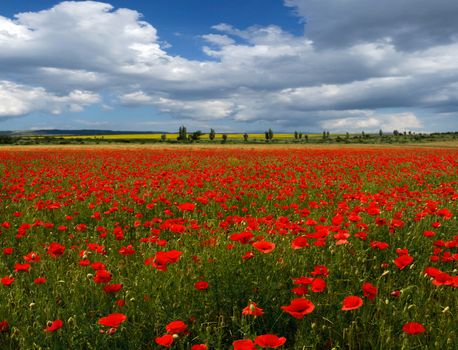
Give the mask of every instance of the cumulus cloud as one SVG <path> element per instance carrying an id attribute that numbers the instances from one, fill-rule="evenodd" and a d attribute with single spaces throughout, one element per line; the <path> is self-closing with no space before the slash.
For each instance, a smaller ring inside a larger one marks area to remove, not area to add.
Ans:
<path id="1" fill-rule="evenodd" d="M 359 114 L 359 116 L 324 120 L 320 125 L 325 129 L 330 129 L 343 132 L 344 131 L 371 130 L 379 129 L 392 131 L 393 130 L 415 130 L 423 127 L 422 123 L 414 113 L 407 112 L 396 114 L 386 114 L 380 115 L 370 111 L 355 111 L 355 114 Z"/>
<path id="2" fill-rule="evenodd" d="M 53 114 L 59 114 L 65 111 L 77 112 L 81 111 L 84 107 L 100 102 L 99 96 L 91 92 L 78 90 L 72 90 L 69 94 L 60 96 L 49 92 L 44 89 L 22 85 L 7 81 L 0 81 L 0 117 L 12 117 L 23 116 L 35 111 L 47 112 Z"/>
<path id="3" fill-rule="evenodd" d="M 15 117 L 38 111 L 58 114 L 67 111 L 79 111 L 92 104 L 116 108 L 114 101 L 124 106 L 145 106 L 178 119 L 184 118 L 200 121 L 232 121 L 255 127 L 261 121 L 280 128 L 359 128 L 370 129 L 409 128 L 418 129 L 432 125 L 437 113 L 457 128 L 458 95 L 458 25 L 448 15 L 456 12 L 456 2 L 443 0 L 434 3 L 418 0 L 430 11 L 428 19 L 414 0 L 397 1 L 388 0 L 382 4 L 369 4 L 361 0 L 351 0 L 343 2 L 310 0 L 285 0 L 285 4 L 306 20 L 305 36 L 294 35 L 275 25 L 238 28 L 226 23 L 217 24 L 202 34 L 204 58 L 192 60 L 169 54 L 153 23 L 147 23 L 137 11 L 94 1 L 63 2 L 43 11 L 17 14 L 14 18 L 0 17 L 0 116 Z M 109 96 L 110 102 L 104 101 L 102 96 Z M 394 108 L 400 113 L 392 114 Z"/>

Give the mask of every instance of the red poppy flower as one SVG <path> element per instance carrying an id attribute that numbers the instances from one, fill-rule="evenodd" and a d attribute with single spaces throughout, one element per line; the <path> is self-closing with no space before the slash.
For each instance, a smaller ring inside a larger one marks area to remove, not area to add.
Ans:
<path id="1" fill-rule="evenodd" d="M 0 333 L 5 333 L 9 331 L 9 323 L 5 320 L 4 320 L 0 322 Z"/>
<path id="2" fill-rule="evenodd" d="M 180 251 L 174 250 L 170 250 L 172 251 L 162 252 L 164 251 L 157 252 L 154 258 L 149 258 L 145 260 L 145 265 L 150 265 L 157 269 L 161 271 L 167 271 L 167 265 L 175 263 L 179 261 L 180 257 L 183 253 Z"/>
<path id="3" fill-rule="evenodd" d="M 177 208 L 181 211 L 189 211 L 191 212 L 195 210 L 195 204 L 191 203 L 184 203 L 177 206 Z"/>
<path id="4" fill-rule="evenodd" d="M 406 333 L 413 335 L 420 334 L 426 331 L 425 327 L 421 324 L 416 322 L 410 322 L 403 325 L 402 330 Z"/>
<path id="5" fill-rule="evenodd" d="M 169 323 L 166 327 L 166 331 L 170 334 L 178 334 L 186 332 L 187 328 L 187 326 L 184 322 L 180 320 L 176 320 Z"/>
<path id="6" fill-rule="evenodd" d="M 318 266 L 314 266 L 314 270 L 311 273 L 312 276 L 317 276 L 321 275 L 325 277 L 328 277 L 329 275 L 329 271 L 327 267 L 323 265 L 316 265 Z"/>
<path id="7" fill-rule="evenodd" d="M 232 234 L 230 237 L 230 240 L 239 242 L 242 244 L 247 244 L 253 239 L 254 235 L 252 232 L 246 231 L 244 232 Z"/>
<path id="8" fill-rule="evenodd" d="M 49 322 L 44 330 L 46 332 L 53 332 L 59 329 L 63 326 L 63 321 L 61 320 L 54 320 L 56 321 L 51 321 Z"/>
<path id="9" fill-rule="evenodd" d="M 364 296 L 368 298 L 369 300 L 373 300 L 376 296 L 378 292 L 378 290 L 375 286 L 370 283 L 367 282 L 362 285 L 362 289 Z"/>
<path id="10" fill-rule="evenodd" d="M 248 339 L 244 339 L 242 340 L 237 340 L 232 343 L 233 347 L 234 350 L 256 350 L 256 347 L 252 340 Z"/>
<path id="11" fill-rule="evenodd" d="M 389 246 L 389 244 L 385 242 L 372 241 L 371 243 L 370 241 L 370 246 L 374 249 L 384 250 L 388 248 Z"/>
<path id="12" fill-rule="evenodd" d="M 302 319 L 305 315 L 310 313 L 315 309 L 315 305 L 309 300 L 304 298 L 296 298 L 291 301 L 290 305 L 285 306 L 281 306 L 281 309 L 288 313 L 292 316 L 297 319 Z"/>
<path id="13" fill-rule="evenodd" d="M 408 255 L 402 255 L 400 256 L 394 260 L 394 262 L 399 269 L 402 270 L 407 266 L 411 264 L 414 261 L 413 257 L 412 257 Z"/>
<path id="14" fill-rule="evenodd" d="M 265 254 L 272 252 L 275 248 L 275 244 L 271 242 L 266 242 L 268 241 L 260 240 L 262 241 L 257 241 L 252 244 L 253 247 L 259 251 Z"/>
<path id="15" fill-rule="evenodd" d="M 108 316 L 100 318 L 98 321 L 98 324 L 109 327 L 116 328 L 127 319 L 127 316 L 123 314 L 119 313 L 112 313 L 114 314 L 109 314 Z"/>
<path id="16" fill-rule="evenodd" d="M 100 262 L 95 262 L 91 264 L 91 266 L 94 270 L 98 271 L 96 270 L 106 270 L 106 265 Z"/>
<path id="17" fill-rule="evenodd" d="M 123 286 L 122 284 L 111 284 L 104 286 L 104 288 L 103 289 L 105 293 L 115 293 L 121 290 Z"/>
<path id="18" fill-rule="evenodd" d="M 133 249 L 132 245 L 129 245 L 124 247 L 124 246 L 119 249 L 119 253 L 124 256 L 131 255 L 135 254 L 136 251 Z"/>
<path id="19" fill-rule="evenodd" d="M 3 254 L 6 255 L 11 255 L 13 253 L 14 249 L 15 248 L 8 247 L 7 248 L 3 248 Z"/>
<path id="20" fill-rule="evenodd" d="M 27 263 L 23 264 L 17 263 L 14 266 L 15 272 L 28 272 L 30 270 L 31 266 L 31 265 Z"/>
<path id="21" fill-rule="evenodd" d="M 6 276 L 0 279 L 1 283 L 5 286 L 8 286 L 12 284 L 14 282 L 15 278 L 8 276 Z"/>
<path id="22" fill-rule="evenodd" d="M 437 234 L 433 231 L 429 230 L 425 230 L 423 233 L 424 236 L 427 237 L 432 237 L 436 235 Z"/>
<path id="23" fill-rule="evenodd" d="M 205 281 L 199 281 L 194 284 L 195 289 L 200 290 L 204 290 L 208 289 L 209 285 L 209 283 Z"/>
<path id="24" fill-rule="evenodd" d="M 38 277 L 34 279 L 34 284 L 42 284 L 46 283 L 47 280 L 43 277 Z"/>
<path id="25" fill-rule="evenodd" d="M 192 346 L 191 349 L 192 350 L 207 350 L 208 348 L 206 344 L 196 344 Z"/>
<path id="26" fill-rule="evenodd" d="M 346 311 L 350 310 L 354 310 L 359 308 L 363 305 L 363 301 L 360 297 L 356 296 L 349 296 L 343 299 L 343 305 L 341 309 L 342 310 Z"/>
<path id="27" fill-rule="evenodd" d="M 100 284 L 104 284 L 108 283 L 111 279 L 111 274 L 109 271 L 105 270 L 98 270 L 95 275 L 93 279 L 95 283 Z"/>
<path id="28" fill-rule="evenodd" d="M 242 315 L 247 315 L 256 316 L 262 316 L 263 314 L 263 309 L 256 306 L 258 305 L 254 302 L 250 302 L 247 307 L 245 307 L 242 311 Z"/>
<path id="29" fill-rule="evenodd" d="M 165 334 L 164 336 L 158 337 L 155 338 L 155 341 L 157 344 L 167 348 L 170 348 L 174 340 L 173 336 L 169 334 Z"/>
<path id="30" fill-rule="evenodd" d="M 50 244 L 48 248 L 47 253 L 53 257 L 58 257 L 64 254 L 65 248 L 65 247 L 58 243 L 54 242 Z"/>
<path id="31" fill-rule="evenodd" d="M 296 287 L 292 289 L 291 288 L 291 292 L 297 295 L 302 296 L 308 294 L 309 291 L 308 290 L 307 286 L 298 286 L 300 287 Z"/>
<path id="32" fill-rule="evenodd" d="M 315 293 L 320 293 L 324 291 L 325 291 L 327 285 L 325 280 L 324 280 L 320 278 L 315 278 L 312 283 L 311 286 L 311 290 Z"/>
<path id="33" fill-rule="evenodd" d="M 122 307 L 126 305 L 126 303 L 124 299 L 118 299 L 120 300 L 116 300 L 115 303 L 117 306 Z"/>
<path id="34" fill-rule="evenodd" d="M 306 237 L 302 236 L 298 236 L 300 237 L 297 237 L 291 241 L 291 245 L 292 249 L 299 249 L 310 246 L 309 245 L 309 244 Z"/>
<path id="35" fill-rule="evenodd" d="M 249 251 L 245 253 L 242 257 L 243 260 L 248 260 L 254 258 L 255 255 L 254 252 Z"/>
<path id="36" fill-rule="evenodd" d="M 273 334 L 266 334 L 258 336 L 255 339 L 255 343 L 262 348 L 276 348 L 280 347 L 286 342 L 286 338 L 284 337 L 279 337 Z"/>
<path id="37" fill-rule="evenodd" d="M 40 257 L 37 253 L 33 252 L 29 252 L 26 256 L 23 256 L 24 260 L 28 262 L 32 262 L 35 263 L 40 262 L 41 258 Z"/>

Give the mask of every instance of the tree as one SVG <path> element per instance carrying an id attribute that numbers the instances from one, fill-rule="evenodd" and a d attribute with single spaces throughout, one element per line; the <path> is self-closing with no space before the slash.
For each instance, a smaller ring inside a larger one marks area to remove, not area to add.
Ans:
<path id="1" fill-rule="evenodd" d="M 268 133 L 268 139 L 271 140 L 272 140 L 274 135 L 272 129 L 269 128 Z"/>
<path id="2" fill-rule="evenodd" d="M 209 134 L 209 139 L 213 141 L 215 138 L 216 134 L 214 129 L 212 127 Z"/>
<path id="3" fill-rule="evenodd" d="M 297 131 L 295 131 L 294 134 L 294 139 L 296 139 L 296 141 L 299 137 L 299 135 Z"/>
<path id="4" fill-rule="evenodd" d="M 244 133 L 243 136 L 245 142 L 249 141 L 248 140 L 248 134 L 246 133 Z"/>
<path id="5" fill-rule="evenodd" d="M 383 136 L 383 132 L 381 128 L 379 131 L 379 136 L 382 137 Z"/>
<path id="6" fill-rule="evenodd" d="M 166 134 L 162 134 L 161 137 L 161 141 L 166 141 Z"/>
<path id="7" fill-rule="evenodd" d="M 199 130 L 194 132 L 193 132 L 191 136 L 191 138 L 194 142 L 195 141 L 199 140 L 202 134 L 203 133 Z"/>
<path id="8" fill-rule="evenodd" d="M 393 133 L 394 136 L 398 136 L 399 135 L 399 131 L 398 130 L 394 130 Z"/>
<path id="9" fill-rule="evenodd" d="M 181 126 L 179 129 L 179 131 L 177 139 L 180 141 L 186 141 L 188 138 L 187 131 L 185 126 Z"/>
<path id="10" fill-rule="evenodd" d="M 227 134 L 223 133 L 225 134 L 222 134 L 222 141 L 224 144 L 227 140 L 227 136 L 228 138 Z"/>

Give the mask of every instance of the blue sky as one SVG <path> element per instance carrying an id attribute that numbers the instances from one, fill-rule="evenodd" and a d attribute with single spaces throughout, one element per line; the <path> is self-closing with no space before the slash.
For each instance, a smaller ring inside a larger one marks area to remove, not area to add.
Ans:
<path id="1" fill-rule="evenodd" d="M 4 1 L 0 6 L 0 130 L 16 130 L 49 128 L 175 131 L 182 123 L 192 129 L 234 132 L 273 130 L 316 132 L 324 131 L 367 131 L 390 130 L 437 131 L 458 130 L 458 25 L 454 15 L 458 12 L 458 2 L 450 0 L 407 0 L 403 1 L 387 0 L 382 4 L 358 0 L 335 1 L 319 0 L 165 0 L 143 1 L 138 0 L 101 2 L 89 1 Z"/>

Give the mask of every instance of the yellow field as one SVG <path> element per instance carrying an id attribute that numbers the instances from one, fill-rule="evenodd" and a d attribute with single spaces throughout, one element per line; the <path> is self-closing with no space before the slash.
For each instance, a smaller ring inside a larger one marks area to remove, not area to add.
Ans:
<path id="1" fill-rule="evenodd" d="M 79 135 L 63 136 L 63 138 L 68 139 L 104 139 L 109 140 L 132 139 L 154 139 L 158 140 L 161 139 L 162 134 L 159 133 L 155 134 L 128 134 L 106 135 Z M 227 133 L 227 140 L 243 140 L 243 133 Z M 290 133 L 274 134 L 274 139 L 294 139 L 294 134 Z M 258 139 L 256 140 L 261 140 L 265 139 L 265 133 L 250 133 L 247 137 L 251 140 Z M 176 133 L 172 133 L 168 134 L 165 134 L 167 140 L 177 140 L 178 134 Z M 222 140 L 223 133 L 215 133 L 215 140 Z M 206 133 L 201 135 L 200 139 L 209 139 L 209 135 L 210 134 Z M 312 138 L 321 137 L 321 134 L 308 134 L 308 136 Z"/>

